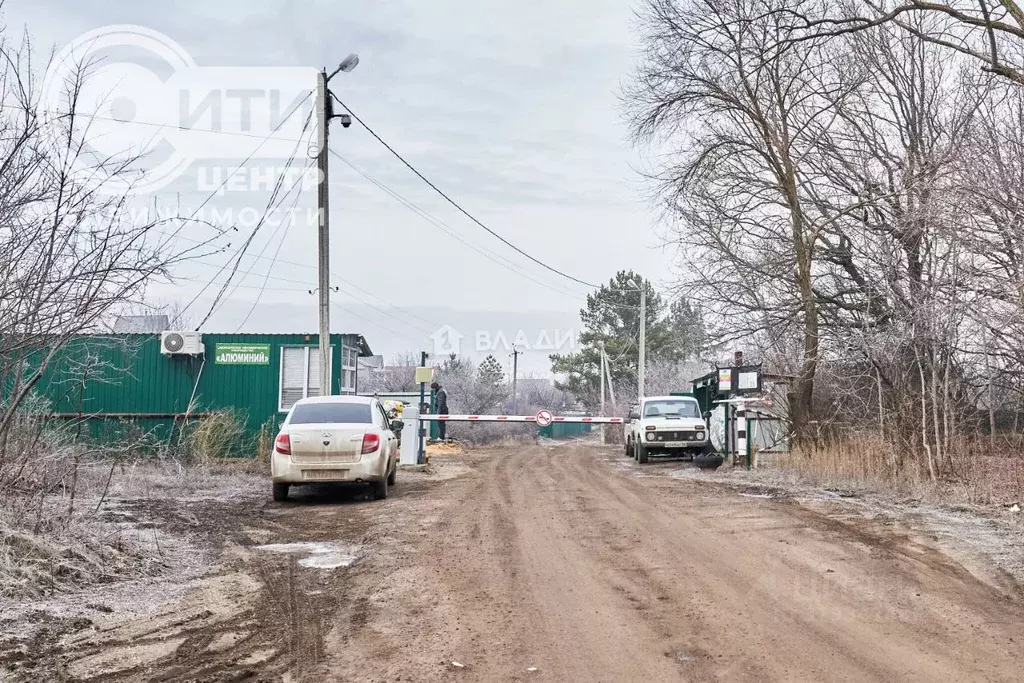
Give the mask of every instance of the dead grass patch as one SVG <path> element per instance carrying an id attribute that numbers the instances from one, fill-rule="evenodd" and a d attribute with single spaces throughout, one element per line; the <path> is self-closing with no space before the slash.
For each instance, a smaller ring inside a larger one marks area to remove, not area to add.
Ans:
<path id="1" fill-rule="evenodd" d="M 944 502 L 1007 505 L 1024 500 L 1024 453 L 994 453 L 974 442 L 966 441 L 954 445 L 942 459 L 934 463 L 934 478 L 922 458 L 911 457 L 892 444 L 872 435 L 856 435 L 816 446 L 795 448 L 792 452 L 769 458 L 762 456 L 758 460 L 765 469 L 776 469 L 793 475 L 801 482 L 821 488 L 894 493 L 899 496 Z"/>

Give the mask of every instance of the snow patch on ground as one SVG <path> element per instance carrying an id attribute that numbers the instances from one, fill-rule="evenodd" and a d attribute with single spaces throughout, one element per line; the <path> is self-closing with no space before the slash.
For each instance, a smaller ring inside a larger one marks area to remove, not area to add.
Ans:
<path id="1" fill-rule="evenodd" d="M 257 546 L 256 549 L 268 552 L 296 555 L 302 554 L 307 556 L 298 561 L 300 566 L 308 568 L 324 569 L 347 568 L 354 564 L 362 555 L 362 548 L 358 546 L 343 546 L 329 542 L 298 542 L 294 543 L 274 544 Z"/>

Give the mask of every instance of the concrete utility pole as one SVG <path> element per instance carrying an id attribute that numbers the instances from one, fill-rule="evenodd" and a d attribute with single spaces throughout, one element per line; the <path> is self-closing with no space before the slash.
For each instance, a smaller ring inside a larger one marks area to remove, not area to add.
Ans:
<path id="1" fill-rule="evenodd" d="M 604 342 L 602 339 L 600 342 L 600 416 L 604 416 L 605 404 L 605 351 Z"/>
<path id="2" fill-rule="evenodd" d="M 646 352 L 646 291 L 645 284 L 642 280 L 639 284 L 640 292 L 640 310 L 638 373 L 638 396 L 641 400 L 645 396 Z"/>
<path id="3" fill-rule="evenodd" d="M 317 97 L 316 102 L 318 137 L 318 151 L 317 164 L 319 173 L 318 184 L 318 282 L 319 304 L 319 385 L 320 395 L 331 395 L 333 387 L 330 378 L 330 319 L 329 296 L 330 292 L 329 251 L 329 196 L 328 173 L 328 143 L 329 97 L 326 71 L 322 69 L 317 78 Z"/>
<path id="4" fill-rule="evenodd" d="M 424 464 L 425 460 L 425 447 L 424 443 L 426 435 L 425 421 L 418 420 L 419 427 L 418 430 L 418 445 L 417 464 Z M 427 408 L 425 392 L 426 384 L 423 382 L 420 383 L 420 398 L 418 415 L 422 415 L 428 412 Z M 427 352 L 421 352 L 421 360 L 420 367 L 426 367 L 427 360 L 428 356 Z"/>
<path id="5" fill-rule="evenodd" d="M 617 413 L 617 403 L 615 397 L 610 367 L 610 363 L 607 354 L 602 347 L 602 352 L 604 359 L 604 367 L 607 380 L 608 392 L 612 407 L 613 412 Z"/>
<path id="6" fill-rule="evenodd" d="M 318 282 L 319 304 L 319 395 L 333 395 L 333 385 L 331 380 L 330 343 L 330 267 L 329 236 L 328 125 L 333 116 L 328 81 L 339 72 L 351 72 L 359 62 L 358 55 L 350 54 L 329 76 L 324 68 L 317 76 L 316 119 L 318 130 L 318 150 L 317 163 L 319 175 L 318 182 Z M 344 114 L 342 124 L 346 127 L 352 124 L 349 117 Z"/>
<path id="7" fill-rule="evenodd" d="M 511 414 L 517 414 L 517 364 L 518 356 L 523 352 L 519 351 L 513 344 L 513 350 L 512 354 L 513 360 L 512 394 L 512 405 Z"/>

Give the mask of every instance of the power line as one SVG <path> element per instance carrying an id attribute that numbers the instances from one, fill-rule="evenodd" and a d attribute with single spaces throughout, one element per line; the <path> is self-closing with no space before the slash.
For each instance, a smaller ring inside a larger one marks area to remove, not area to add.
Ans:
<path id="1" fill-rule="evenodd" d="M 400 337 L 404 337 L 408 335 L 394 330 L 393 329 L 358 314 L 345 307 L 333 300 L 330 303 L 343 311 L 375 326 L 379 328 L 387 331 Z"/>
<path id="2" fill-rule="evenodd" d="M 230 273 L 218 292 L 209 310 L 197 326 L 197 330 L 212 316 L 236 274 L 241 263 L 242 258 L 271 211 L 277 208 L 275 204 L 284 182 L 285 175 L 295 160 L 302 141 L 298 141 L 285 167 L 285 172 L 278 177 L 263 214 L 248 237 L 240 247 Z M 293 184 L 288 193 L 282 198 L 282 202 L 293 189 L 298 186 L 302 179 L 301 174 Z M 303 134 L 308 127 L 312 116 L 311 112 L 305 122 L 303 128 Z"/>
<path id="3" fill-rule="evenodd" d="M 273 257 L 271 257 L 271 267 L 275 264 L 285 241 L 288 235 L 288 231 L 291 226 L 293 213 L 302 192 L 295 192 L 295 197 L 282 231 L 280 225 L 267 243 L 268 246 L 278 231 L 282 232 L 281 239 L 278 244 Z M 245 317 L 240 323 L 236 331 L 240 331 L 257 307 L 270 277 L 271 270 L 269 267 L 263 280 L 261 289 Z M 262 250 L 257 258 L 262 258 L 264 253 Z M 312 162 L 306 167 L 308 168 L 312 166 Z"/>
<path id="4" fill-rule="evenodd" d="M 239 166 L 246 164 L 256 155 L 263 146 L 305 102 L 312 95 L 311 91 L 285 115 L 274 129 L 262 139 L 249 155 L 245 158 Z M 205 200 L 196 208 L 186 220 L 191 221 L 220 191 L 230 180 L 232 176 L 225 173 L 226 177 L 223 182 L 209 194 Z M 203 288 L 178 314 L 177 319 L 180 319 L 199 298 L 212 283 L 212 278 Z M 304 131 L 311 120 L 312 113 L 311 111 L 304 125 Z M 300 139 L 296 144 L 302 144 Z M 219 273 L 214 276 L 215 279 Z"/>
<path id="5" fill-rule="evenodd" d="M 487 226 L 456 202 L 422 174 L 385 141 L 342 101 L 332 91 L 331 96 L 381 144 L 415 174 L 436 192 L 477 225 L 518 253 L 548 270 L 557 274 L 564 278 L 595 289 L 597 285 L 576 278 L 538 259 L 515 245 Z"/>
<path id="6" fill-rule="evenodd" d="M 364 171 L 333 149 L 329 152 L 365 179 L 403 205 L 457 241 L 514 273 L 546 288 L 570 298 L 578 300 L 581 295 L 564 290 L 538 279 L 526 272 L 519 269 L 510 261 L 502 256 L 482 247 L 478 247 L 462 237 L 444 222 L 430 214 L 385 184 Z"/>
<path id="7" fill-rule="evenodd" d="M 172 129 L 184 132 L 208 133 L 264 140 L 264 135 L 257 133 L 252 133 L 240 131 L 217 130 L 177 124 L 138 120 L 127 120 L 115 117 L 101 115 L 97 112 L 76 112 L 56 110 L 36 109 L 35 114 L 57 114 L 63 116 L 69 116 L 73 113 L 84 118 L 118 123 L 124 125 L 133 125 L 163 129 Z M 287 120 L 313 93 L 308 93 L 305 98 L 284 117 L 283 121 Z M 22 105 L 0 103 L 0 109 L 12 109 L 23 110 Z M 302 142 L 303 140 L 291 138 L 276 138 L 284 142 Z"/>

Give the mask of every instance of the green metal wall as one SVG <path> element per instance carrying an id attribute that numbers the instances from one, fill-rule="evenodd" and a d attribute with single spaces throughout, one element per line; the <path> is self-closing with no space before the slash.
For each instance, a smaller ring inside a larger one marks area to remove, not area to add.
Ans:
<path id="1" fill-rule="evenodd" d="M 592 428 L 590 423 L 561 423 L 553 423 L 545 427 L 538 428 L 538 434 L 543 437 L 554 439 L 561 439 L 578 437 L 590 433 Z"/>
<path id="2" fill-rule="evenodd" d="M 285 415 L 278 411 L 281 348 L 285 346 L 318 346 L 318 335 L 284 334 L 204 334 L 205 358 L 181 355 L 167 356 L 160 353 L 160 335 L 122 335 L 82 337 L 74 340 L 55 358 L 35 388 L 38 399 L 45 399 L 48 411 L 63 416 L 93 415 L 85 429 L 94 437 L 112 440 L 129 430 L 146 430 L 161 438 L 168 437 L 176 419 L 172 415 L 185 413 L 195 390 L 195 412 L 210 412 L 231 408 L 244 420 L 248 432 L 255 437 L 263 424 L 271 422 L 275 429 Z M 216 343 L 270 344 L 270 361 L 268 365 L 219 365 L 213 361 Z M 340 392 L 344 335 L 333 335 L 332 385 L 335 393 Z M 114 417 L 109 414 L 135 415 L 131 419 Z"/>

